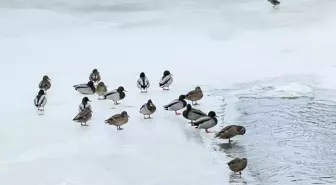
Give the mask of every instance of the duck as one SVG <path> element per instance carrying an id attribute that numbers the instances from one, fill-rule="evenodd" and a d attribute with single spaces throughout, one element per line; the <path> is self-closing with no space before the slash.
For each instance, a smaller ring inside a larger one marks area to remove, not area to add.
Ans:
<path id="1" fill-rule="evenodd" d="M 113 125 L 117 127 L 117 130 L 122 130 L 124 129 L 120 127 L 128 122 L 130 117 L 126 111 L 122 111 L 120 114 L 116 114 L 106 120 L 105 119 L 105 124 Z"/>
<path id="2" fill-rule="evenodd" d="M 105 82 L 100 81 L 97 85 L 96 90 L 96 94 L 99 96 L 101 96 L 107 92 L 107 86 L 103 83 Z"/>
<path id="3" fill-rule="evenodd" d="M 121 104 L 117 101 L 124 99 L 126 95 L 125 92 L 127 92 L 124 88 L 123 86 L 119 86 L 118 89 L 115 89 L 102 95 L 103 98 L 99 100 L 101 100 L 108 99 L 113 100 L 115 105 Z"/>
<path id="4" fill-rule="evenodd" d="M 38 86 L 39 86 L 40 91 L 41 90 L 44 90 L 45 92 L 51 88 L 51 82 L 50 82 L 51 80 L 48 75 L 44 75 L 41 81 Z"/>
<path id="5" fill-rule="evenodd" d="M 216 124 L 217 126 L 218 121 L 216 117 L 217 117 L 216 113 L 213 111 L 209 111 L 208 115 L 200 118 L 195 121 L 192 125 L 199 129 L 205 129 L 206 133 L 211 133 L 207 130 L 215 126 Z"/>
<path id="6" fill-rule="evenodd" d="M 73 121 L 81 123 L 81 126 L 87 126 L 87 122 L 92 118 L 92 112 L 89 107 L 85 107 L 83 111 L 79 112 L 73 119 Z"/>
<path id="7" fill-rule="evenodd" d="M 76 91 L 80 92 L 82 94 L 86 94 L 90 95 L 95 93 L 96 91 L 96 89 L 93 82 L 91 81 L 90 81 L 86 84 L 80 84 L 72 86 L 74 87 Z"/>
<path id="8" fill-rule="evenodd" d="M 148 88 L 150 87 L 150 83 L 147 77 L 143 71 L 142 73 L 141 71 L 140 76 L 137 81 L 137 86 L 141 91 L 141 93 L 146 93 Z"/>
<path id="9" fill-rule="evenodd" d="M 236 158 L 232 160 L 227 163 L 229 167 L 230 170 L 234 172 L 234 173 L 239 172 L 240 176 L 242 173 L 242 171 L 246 168 L 247 164 L 247 159 L 245 158 Z"/>
<path id="10" fill-rule="evenodd" d="M 45 91 L 41 89 L 42 90 L 39 90 L 38 94 L 35 98 L 34 100 L 34 104 L 38 110 L 43 111 L 44 111 L 44 106 L 46 105 L 47 101 L 47 97 L 45 95 Z"/>
<path id="11" fill-rule="evenodd" d="M 156 107 L 153 103 L 151 99 L 150 99 L 146 102 L 148 103 L 146 103 L 141 107 L 139 112 L 144 115 L 144 119 L 150 119 L 151 118 L 150 116 L 156 111 Z M 146 115 L 148 115 L 148 117 L 146 118 Z"/>
<path id="12" fill-rule="evenodd" d="M 278 6 L 280 3 L 278 0 L 268 0 L 268 2 L 270 2 L 273 6 L 274 7 Z"/>
<path id="13" fill-rule="evenodd" d="M 231 142 L 231 138 L 237 135 L 244 135 L 246 131 L 245 127 L 244 126 L 234 125 L 230 125 L 228 126 L 227 126 L 222 129 L 216 134 L 215 133 L 215 138 L 225 139 L 229 139 L 229 145 Z"/>
<path id="14" fill-rule="evenodd" d="M 101 79 L 100 73 L 99 73 L 97 69 L 93 69 L 93 70 L 89 77 L 89 80 L 95 83 L 98 83 Z"/>
<path id="15" fill-rule="evenodd" d="M 185 100 L 185 95 L 180 95 L 179 98 L 172 101 L 168 104 L 163 106 L 165 110 L 171 111 L 175 111 L 176 116 L 177 115 L 181 115 L 182 114 L 177 112 L 177 111 L 182 109 L 186 107 L 187 103 Z"/>
<path id="16" fill-rule="evenodd" d="M 85 108 L 89 108 L 92 112 L 92 108 L 91 105 L 87 102 L 91 102 L 88 97 L 83 97 L 82 102 L 79 106 L 78 109 L 79 112 L 83 111 Z"/>
<path id="17" fill-rule="evenodd" d="M 186 108 L 182 113 L 183 117 L 189 120 L 191 120 L 191 123 L 196 120 L 202 117 L 207 116 L 207 114 L 202 111 L 201 110 L 192 108 L 193 107 L 189 104 L 188 103 Z"/>
<path id="18" fill-rule="evenodd" d="M 165 70 L 162 77 L 161 81 L 159 82 L 159 86 L 164 90 L 169 90 L 169 88 L 173 82 L 173 78 L 172 75 L 169 70 Z"/>
<path id="19" fill-rule="evenodd" d="M 193 105 L 198 105 L 197 101 L 202 99 L 203 98 L 203 94 L 202 90 L 198 85 L 195 89 L 189 92 L 185 95 L 187 100 L 193 101 L 192 102 Z"/>

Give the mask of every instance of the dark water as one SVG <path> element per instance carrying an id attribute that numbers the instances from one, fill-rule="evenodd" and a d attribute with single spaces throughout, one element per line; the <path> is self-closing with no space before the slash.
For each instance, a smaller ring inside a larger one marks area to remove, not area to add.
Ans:
<path id="1" fill-rule="evenodd" d="M 249 181 L 232 179 L 232 184 L 284 184 L 288 185 L 307 184 L 336 184 L 336 102 L 328 99 L 327 94 L 336 93 L 328 90 L 316 88 L 312 86 L 300 85 L 296 84 L 293 88 L 293 82 L 285 82 L 279 91 L 276 83 L 272 85 L 272 82 L 268 82 L 268 85 L 256 89 L 254 84 L 237 89 L 218 90 L 215 94 L 220 94 L 235 103 L 227 105 L 232 107 L 236 113 L 228 122 L 245 126 L 247 131 L 245 135 L 234 139 L 235 143 L 231 149 L 223 147 L 223 151 L 230 156 L 245 156 L 249 159 L 248 171 L 255 180 Z"/>

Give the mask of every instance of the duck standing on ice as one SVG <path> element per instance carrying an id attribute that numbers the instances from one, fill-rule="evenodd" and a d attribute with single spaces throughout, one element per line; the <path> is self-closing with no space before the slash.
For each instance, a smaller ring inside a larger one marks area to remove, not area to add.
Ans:
<path id="1" fill-rule="evenodd" d="M 128 122 L 130 117 L 126 111 L 122 111 L 124 112 L 121 112 L 121 114 L 116 114 L 106 120 L 105 121 L 106 124 L 113 125 L 117 127 L 117 130 L 122 130 L 124 129 L 120 127 Z"/>
<path id="2" fill-rule="evenodd" d="M 40 83 L 39 84 L 39 89 L 41 89 L 45 91 L 45 92 L 51 88 L 51 84 L 50 79 L 47 75 L 44 75 Z"/>
<path id="3" fill-rule="evenodd" d="M 99 73 L 97 69 L 93 69 L 93 70 L 89 77 L 89 80 L 97 84 L 101 79 L 100 73 Z"/>
<path id="4" fill-rule="evenodd" d="M 176 116 L 177 115 L 181 115 L 182 114 L 177 112 L 177 111 L 183 109 L 185 106 L 186 108 L 187 102 L 185 100 L 185 95 L 180 95 L 179 98 L 174 100 L 168 104 L 163 106 L 165 110 L 171 111 L 175 111 Z"/>
<path id="5" fill-rule="evenodd" d="M 207 116 L 207 114 L 202 111 L 201 110 L 192 108 L 192 107 L 189 103 L 186 108 L 183 112 L 182 114 L 184 118 L 185 118 L 192 121 L 190 122 L 192 123 L 196 120 L 202 117 Z"/>
<path id="6" fill-rule="evenodd" d="M 121 103 L 118 103 L 118 101 L 124 99 L 126 95 L 125 92 L 127 92 L 124 88 L 123 86 L 119 86 L 118 89 L 115 89 L 106 93 L 103 96 L 102 94 L 102 99 L 99 100 L 101 100 L 108 99 L 114 101 L 114 104 L 117 105 Z"/>
<path id="7" fill-rule="evenodd" d="M 84 110 L 78 113 L 74 119 L 73 117 L 73 121 L 81 123 L 81 126 L 87 126 L 87 122 L 92 118 L 92 112 L 89 107 L 85 107 L 87 108 L 84 108 Z"/>
<path id="8" fill-rule="evenodd" d="M 218 121 L 216 117 L 217 117 L 216 113 L 214 111 L 210 111 L 207 116 L 202 117 L 196 120 L 192 125 L 199 129 L 206 129 L 204 130 L 208 133 L 211 133 L 207 130 L 215 126 L 216 124 L 217 126 Z"/>
<path id="9" fill-rule="evenodd" d="M 230 125 L 225 127 L 215 135 L 215 138 L 225 139 L 229 139 L 229 144 L 231 144 L 231 140 L 230 139 L 237 135 L 244 135 L 246 131 L 244 126 L 234 125 Z"/>
<path id="10" fill-rule="evenodd" d="M 156 111 L 156 107 L 153 103 L 151 99 L 150 99 L 146 102 L 148 103 L 146 103 L 141 107 L 139 112 L 144 115 L 144 119 L 148 119 L 152 118 L 149 116 L 151 115 Z M 146 115 L 148 115 L 148 118 L 146 118 Z"/>
<path id="11" fill-rule="evenodd" d="M 47 101 L 47 96 L 46 98 L 44 90 L 40 89 L 42 90 L 39 90 L 38 94 L 35 98 L 34 100 L 34 104 L 39 111 L 44 111 L 44 106 L 46 105 Z"/>
<path id="12" fill-rule="evenodd" d="M 82 103 L 79 105 L 78 110 L 80 112 L 84 110 L 85 108 L 89 108 L 92 112 L 92 108 L 91 105 L 87 102 L 91 102 L 88 97 L 84 97 L 82 100 Z"/>
<path id="13" fill-rule="evenodd" d="M 193 101 L 192 102 L 193 105 L 198 105 L 197 102 L 197 101 L 202 99 L 203 98 L 203 94 L 202 90 L 198 85 L 195 89 L 189 92 L 185 95 L 187 100 Z"/>
<path id="14" fill-rule="evenodd" d="M 232 160 L 227 163 L 231 171 L 235 172 L 233 173 L 239 172 L 240 176 L 242 174 L 241 171 L 242 171 L 246 168 L 247 164 L 247 159 L 245 158 L 239 159 L 241 158 L 236 158 Z"/>
<path id="15" fill-rule="evenodd" d="M 143 71 L 142 73 L 141 71 L 140 76 L 137 81 L 137 86 L 141 91 L 143 93 L 147 92 L 147 90 L 150 86 L 150 83 L 147 77 Z"/>
<path id="16" fill-rule="evenodd" d="M 91 95 L 95 93 L 96 91 L 96 89 L 93 82 L 91 81 L 90 81 L 86 84 L 80 84 L 72 86 L 74 87 L 76 91 L 80 92 L 82 94 L 86 94 Z"/>
<path id="17" fill-rule="evenodd" d="M 96 89 L 96 94 L 99 96 L 97 97 L 101 96 L 107 92 L 107 86 L 103 83 L 105 82 L 100 81 L 97 86 Z"/>
<path id="18" fill-rule="evenodd" d="M 171 71 L 165 70 L 163 74 L 163 76 L 159 84 L 160 87 L 164 89 L 162 90 L 169 90 L 169 86 L 173 83 L 173 78 L 171 73 L 169 72 Z"/>

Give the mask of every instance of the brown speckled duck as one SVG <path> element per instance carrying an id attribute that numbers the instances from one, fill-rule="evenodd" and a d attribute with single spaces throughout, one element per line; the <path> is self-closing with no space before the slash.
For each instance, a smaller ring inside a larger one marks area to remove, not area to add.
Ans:
<path id="1" fill-rule="evenodd" d="M 121 114 L 116 114 L 106 120 L 105 121 L 106 124 L 113 125 L 117 127 L 117 130 L 122 130 L 123 128 L 119 127 L 127 123 L 130 117 L 126 111 L 122 111 L 124 112 L 121 112 Z"/>
<path id="2" fill-rule="evenodd" d="M 97 69 L 93 69 L 93 70 L 89 77 L 89 80 L 97 84 L 101 79 L 100 73 L 99 73 Z"/>
<path id="3" fill-rule="evenodd" d="M 188 100 L 192 101 L 192 105 L 198 105 L 197 101 L 201 100 L 203 98 L 203 94 L 202 90 L 198 85 L 195 89 L 189 92 L 185 95 L 187 100 Z"/>
<path id="4" fill-rule="evenodd" d="M 104 83 L 104 81 L 103 83 L 102 81 L 98 83 L 96 89 L 96 93 L 98 96 L 102 96 L 103 94 L 107 93 L 107 87 Z"/>
<path id="5" fill-rule="evenodd" d="M 215 138 L 225 139 L 229 139 L 229 145 L 231 142 L 231 138 L 237 135 L 244 135 L 246 131 L 245 127 L 244 126 L 234 125 L 230 125 L 225 127 L 215 135 Z"/>
<path id="6" fill-rule="evenodd" d="M 88 122 L 92 117 L 92 112 L 90 108 L 89 107 L 85 107 L 83 111 L 79 112 L 75 118 L 73 118 L 73 121 L 81 123 L 82 126 L 87 126 L 86 122 L 87 124 L 87 120 Z"/>
<path id="7" fill-rule="evenodd" d="M 39 89 L 41 89 L 45 91 L 45 92 L 51 88 L 51 84 L 50 79 L 47 75 L 44 75 L 40 83 L 39 84 Z"/>
<path id="8" fill-rule="evenodd" d="M 245 158 L 239 159 L 241 158 L 236 158 L 227 163 L 231 171 L 235 172 L 233 173 L 239 172 L 240 176 L 241 175 L 243 170 L 246 168 L 247 164 L 247 159 Z"/>

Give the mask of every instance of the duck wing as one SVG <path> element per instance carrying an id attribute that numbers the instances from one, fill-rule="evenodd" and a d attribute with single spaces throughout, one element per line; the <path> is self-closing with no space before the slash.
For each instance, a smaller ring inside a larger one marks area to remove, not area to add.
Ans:
<path id="1" fill-rule="evenodd" d="M 160 86 L 164 86 L 165 85 L 170 81 L 171 77 L 171 75 L 169 75 L 164 77 L 163 77 L 159 84 Z"/>

